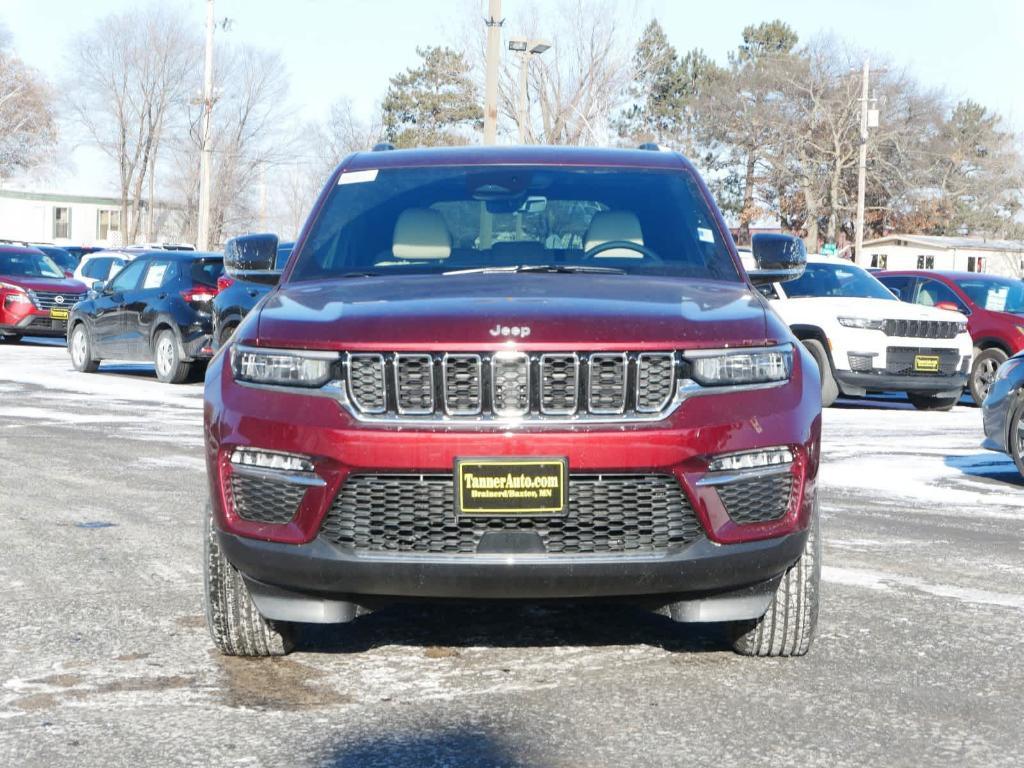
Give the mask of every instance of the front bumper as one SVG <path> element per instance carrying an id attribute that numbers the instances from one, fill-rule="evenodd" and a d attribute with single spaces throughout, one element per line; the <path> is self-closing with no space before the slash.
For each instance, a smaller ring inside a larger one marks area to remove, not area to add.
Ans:
<path id="1" fill-rule="evenodd" d="M 0 335 L 24 335 L 46 337 L 65 337 L 67 333 L 68 321 L 50 318 L 49 313 L 39 311 L 34 311 L 21 317 L 16 323 L 0 323 Z"/>
<path id="2" fill-rule="evenodd" d="M 862 396 L 870 392 L 884 392 L 888 391 L 943 394 L 951 396 L 960 394 L 967 384 L 968 374 L 960 373 L 949 375 L 926 374 L 918 375 L 894 375 L 883 372 L 855 372 L 847 370 L 836 370 L 834 376 L 843 394 L 851 396 Z"/>

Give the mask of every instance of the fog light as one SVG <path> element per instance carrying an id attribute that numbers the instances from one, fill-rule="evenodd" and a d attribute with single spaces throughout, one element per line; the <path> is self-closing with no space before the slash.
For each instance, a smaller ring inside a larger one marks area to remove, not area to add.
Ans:
<path id="1" fill-rule="evenodd" d="M 793 460 L 793 452 L 787 447 L 777 447 L 754 451 L 718 456 L 709 462 L 708 468 L 709 472 L 734 471 L 751 469 L 790 464 Z"/>
<path id="2" fill-rule="evenodd" d="M 307 458 L 291 454 L 246 448 L 239 448 L 234 450 L 231 457 L 231 464 L 291 472 L 299 472 L 312 473 L 315 469 L 313 463 Z"/>

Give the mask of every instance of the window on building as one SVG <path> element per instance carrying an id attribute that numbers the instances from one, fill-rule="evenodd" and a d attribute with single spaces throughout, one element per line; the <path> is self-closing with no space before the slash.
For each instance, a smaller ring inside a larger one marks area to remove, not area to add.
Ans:
<path id="1" fill-rule="evenodd" d="M 70 239 L 71 223 L 71 209 L 68 207 L 54 207 L 53 224 L 53 239 Z"/>
<path id="2" fill-rule="evenodd" d="M 871 254 L 871 267 L 882 269 L 887 269 L 887 254 Z"/>
<path id="3" fill-rule="evenodd" d="M 120 211 L 116 209 L 100 209 L 97 213 L 97 239 L 103 241 L 107 241 L 111 239 L 111 233 L 119 233 L 121 230 Z"/>
<path id="4" fill-rule="evenodd" d="M 919 255 L 917 259 L 917 269 L 934 269 L 934 256 Z"/>

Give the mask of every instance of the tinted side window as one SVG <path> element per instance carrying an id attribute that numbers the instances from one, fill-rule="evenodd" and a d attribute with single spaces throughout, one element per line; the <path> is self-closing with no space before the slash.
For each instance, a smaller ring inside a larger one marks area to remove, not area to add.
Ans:
<path id="1" fill-rule="evenodd" d="M 154 261 L 150 263 L 143 280 L 141 288 L 145 290 L 157 289 L 167 284 L 168 272 L 173 263 L 166 261 Z"/>
<path id="2" fill-rule="evenodd" d="M 946 285 L 938 281 L 929 279 L 923 279 L 916 298 L 916 303 L 928 306 L 934 306 L 940 302 L 949 302 L 954 304 L 962 311 L 966 311 L 965 305 L 955 293 Z"/>
<path id="3" fill-rule="evenodd" d="M 913 288 L 914 278 L 903 276 L 886 276 L 877 278 L 888 288 L 896 293 L 897 297 L 904 301 L 911 301 L 913 298 Z"/>
<path id="4" fill-rule="evenodd" d="M 137 260 L 132 262 L 122 269 L 113 279 L 110 284 L 111 288 L 114 292 L 123 292 L 132 290 L 139 284 L 142 273 L 148 263 L 147 261 Z"/>
<path id="5" fill-rule="evenodd" d="M 82 271 L 83 276 L 96 280 L 102 280 L 106 278 L 109 273 L 113 260 L 114 259 L 105 257 L 89 260 L 83 268 Z"/>
<path id="6" fill-rule="evenodd" d="M 216 286 L 217 280 L 223 272 L 223 261 L 220 259 L 205 259 L 192 262 L 191 275 L 194 284 L 202 285 L 211 287 Z"/>

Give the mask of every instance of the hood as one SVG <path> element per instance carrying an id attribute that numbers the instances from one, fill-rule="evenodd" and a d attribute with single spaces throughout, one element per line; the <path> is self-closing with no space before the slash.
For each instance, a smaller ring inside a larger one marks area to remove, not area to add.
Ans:
<path id="1" fill-rule="evenodd" d="M 705 347 L 764 343 L 766 336 L 766 313 L 763 305 L 746 284 L 631 275 L 490 273 L 443 276 L 434 275 L 352 278 L 282 285 L 261 305 L 257 328 L 258 344 L 269 346 L 331 349 L 493 349 L 513 344 L 521 348 L 654 348 L 660 346 Z"/>
<path id="2" fill-rule="evenodd" d="M 787 300 L 799 304 L 801 308 L 816 313 L 820 311 L 823 315 L 863 317 L 869 319 L 917 320 L 944 321 L 967 321 L 962 313 L 895 300 L 854 297 L 815 297 L 791 299 Z"/>
<path id="3" fill-rule="evenodd" d="M 64 292 L 70 294 L 77 294 L 84 293 L 88 290 L 85 284 L 77 280 L 65 278 L 58 279 L 54 278 L 11 276 L 0 274 L 0 281 L 19 286 L 28 290 L 52 292 Z"/>

